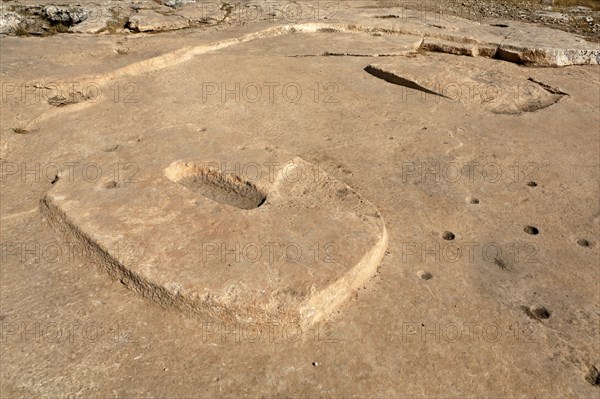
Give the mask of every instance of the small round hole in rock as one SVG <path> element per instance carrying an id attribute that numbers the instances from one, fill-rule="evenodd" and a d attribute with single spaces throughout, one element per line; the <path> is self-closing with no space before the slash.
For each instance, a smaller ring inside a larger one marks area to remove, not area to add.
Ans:
<path id="1" fill-rule="evenodd" d="M 115 181 L 112 181 L 108 182 L 105 186 L 105 188 L 109 189 L 116 188 L 118 185 L 119 184 Z"/>
<path id="2" fill-rule="evenodd" d="M 529 225 L 524 228 L 524 232 L 531 235 L 535 235 L 539 234 L 539 229 L 533 226 L 529 226 Z"/>
<path id="3" fill-rule="evenodd" d="M 600 373 L 596 367 L 590 364 L 589 366 L 588 364 L 588 371 L 585 378 L 587 382 L 588 382 L 592 385 L 596 386 L 600 386 Z"/>
<path id="4" fill-rule="evenodd" d="M 455 239 L 455 234 L 449 231 L 445 231 L 444 233 L 443 231 L 442 237 L 444 240 L 448 240 L 450 241 Z"/>
<path id="5" fill-rule="evenodd" d="M 537 185 L 537 182 L 533 181 L 530 181 L 526 183 L 527 186 L 532 187 L 537 187 L 538 183 Z"/>
<path id="6" fill-rule="evenodd" d="M 479 199 L 475 198 L 469 198 L 468 201 L 470 204 L 478 204 L 480 203 Z"/>
<path id="7" fill-rule="evenodd" d="M 584 239 L 578 239 L 577 242 L 577 244 L 583 247 L 587 247 L 591 246 L 591 244 L 588 240 Z"/>
<path id="8" fill-rule="evenodd" d="M 420 271 L 416 273 L 421 279 L 425 280 L 429 280 L 434 277 L 433 276 L 430 272 L 424 271 Z"/>
<path id="9" fill-rule="evenodd" d="M 546 319 L 550 318 L 551 314 L 551 313 L 547 308 L 543 306 L 536 305 L 528 308 L 525 308 L 525 312 L 529 317 L 537 319 Z"/>

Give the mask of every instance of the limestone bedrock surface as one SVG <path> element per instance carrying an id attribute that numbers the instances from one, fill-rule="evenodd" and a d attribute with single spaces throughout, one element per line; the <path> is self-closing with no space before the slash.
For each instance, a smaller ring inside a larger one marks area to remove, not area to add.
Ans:
<path id="1" fill-rule="evenodd" d="M 402 8 L 371 2 L 348 2 L 336 9 L 294 20 L 280 17 L 285 4 L 275 4 L 274 17 L 247 18 L 234 7 L 216 4 L 215 15 L 204 16 L 201 2 L 105 2 L 95 13 L 53 11 L 54 18 L 87 14 L 87 19 L 69 27 L 55 25 L 46 35 L 25 35 L 27 27 L 44 30 L 50 22 L 38 19 L 23 27 L 18 20 L 39 18 L 16 7 L 26 2 L 3 2 L 4 11 L 15 13 L 3 27 L 17 25 L 19 36 L 1 36 L 2 98 L 0 105 L 0 251 L 1 397 L 483 397 L 597 397 L 600 345 L 600 206 L 600 74 L 595 46 L 574 35 L 509 21 L 468 21 L 433 15 L 402 18 Z"/>

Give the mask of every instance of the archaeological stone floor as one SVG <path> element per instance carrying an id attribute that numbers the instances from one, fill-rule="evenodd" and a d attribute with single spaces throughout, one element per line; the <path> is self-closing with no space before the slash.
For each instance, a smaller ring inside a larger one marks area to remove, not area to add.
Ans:
<path id="1" fill-rule="evenodd" d="M 510 21 L 475 22 L 437 14 L 420 15 L 400 6 L 367 1 L 336 4 L 291 3 L 273 3 L 269 14 L 246 14 L 252 3 L 241 6 L 143 1 L 118 5 L 67 2 L 58 14 L 41 1 L 26 15 L 27 2 L 6 2 L 2 20 L 15 29 L 24 17 L 56 28 L 56 19 L 69 15 L 72 23 L 56 34 L 8 34 L 1 37 L 0 225 L 0 397 L 598 397 L 600 393 L 600 47 L 568 33 Z M 302 12 L 291 19 L 284 11 L 292 4 Z M 75 6 L 85 19 L 72 25 Z"/>

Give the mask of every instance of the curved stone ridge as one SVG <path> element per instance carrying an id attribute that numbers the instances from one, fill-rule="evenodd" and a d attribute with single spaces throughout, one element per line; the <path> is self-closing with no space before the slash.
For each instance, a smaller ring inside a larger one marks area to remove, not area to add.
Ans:
<path id="1" fill-rule="evenodd" d="M 308 326 L 328 315 L 374 274 L 387 246 L 387 232 L 380 214 L 372 204 L 345 184 L 327 174 L 323 165 L 315 165 L 276 151 L 246 149 L 242 155 L 214 146 L 196 159 L 177 160 L 177 147 L 168 147 L 159 154 L 139 149 L 118 151 L 119 164 L 137 165 L 138 174 L 118 180 L 106 179 L 96 182 L 59 180 L 42 200 L 42 209 L 48 220 L 72 241 L 88 250 L 97 264 L 128 287 L 160 304 L 202 316 L 243 323 L 276 321 Z M 103 152 L 84 161 L 108 167 L 115 164 L 114 155 Z M 193 185 L 211 184 L 220 197 L 215 201 L 214 193 L 198 195 Z M 211 178 L 193 180 L 189 174 L 206 176 L 207 170 Z M 242 166 L 233 166 L 241 159 L 247 160 Z M 261 193 L 256 199 L 251 193 Z"/>

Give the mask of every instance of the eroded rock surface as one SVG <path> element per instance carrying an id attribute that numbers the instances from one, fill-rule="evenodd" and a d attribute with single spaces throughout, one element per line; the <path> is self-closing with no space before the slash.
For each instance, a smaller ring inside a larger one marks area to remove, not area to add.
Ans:
<path id="1" fill-rule="evenodd" d="M 596 45 L 568 33 L 507 20 L 474 21 L 365 2 L 344 3 L 344 7 L 311 9 L 314 3 L 296 2 L 259 10 L 260 3 L 105 2 L 97 9 L 86 3 L 3 2 L 3 27 L 10 26 L 1 41 L 2 97 L 0 104 L 0 311 L 2 363 L 0 397 L 324 397 L 471 397 L 475 396 L 594 397 L 598 393 L 600 212 L 599 208 L 600 82 Z M 91 11 L 85 20 L 58 12 L 51 22 L 43 10 L 50 6 Z"/>

